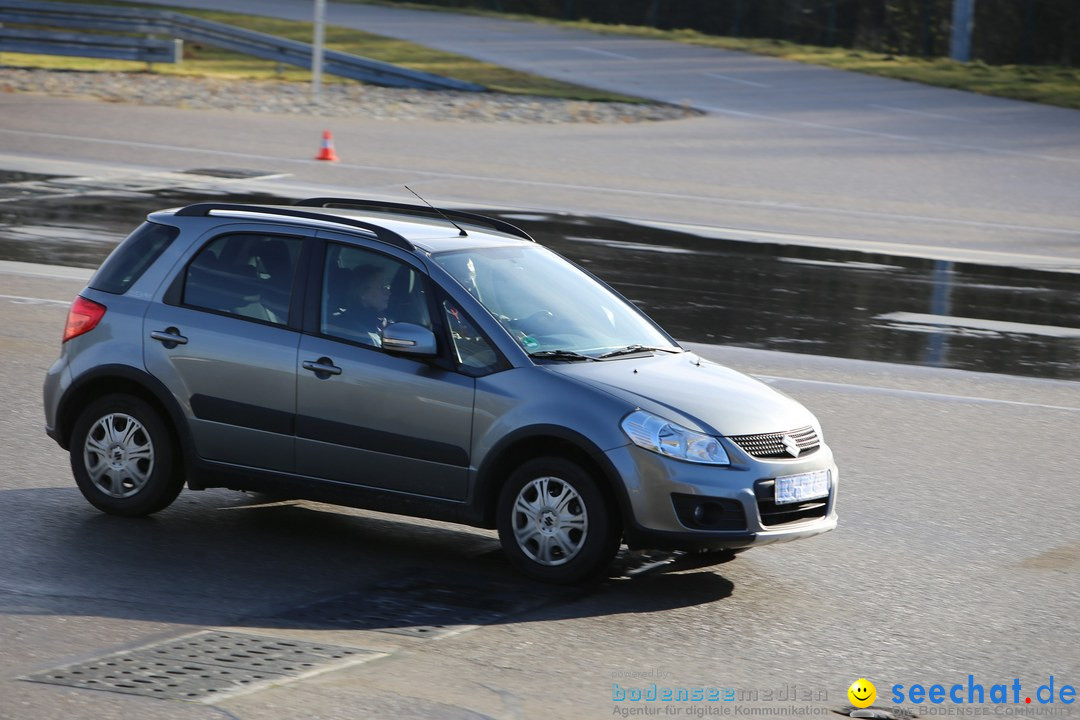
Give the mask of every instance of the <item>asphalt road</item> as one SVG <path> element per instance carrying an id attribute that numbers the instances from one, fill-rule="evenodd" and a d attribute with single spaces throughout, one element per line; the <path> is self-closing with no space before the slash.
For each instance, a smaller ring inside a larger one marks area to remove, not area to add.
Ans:
<path id="1" fill-rule="evenodd" d="M 1080 184 L 1080 112 L 999 99 L 738 53 L 654 40 L 615 37 L 524 22 L 348 3 L 329 3 L 327 22 L 412 41 L 572 82 L 707 110 L 709 116 L 700 120 L 632 128 L 482 128 L 479 140 L 451 131 L 429 133 L 439 144 L 413 143 L 415 132 L 373 126 L 361 137 L 345 135 L 345 163 L 444 172 L 438 186 L 445 200 L 500 201 L 509 194 L 539 207 L 797 236 L 1067 257 L 1075 264 L 1080 240 L 1080 209 L 1075 190 Z M 312 5 L 304 0 L 245 0 L 229 3 L 232 10 L 310 21 Z M 214 0 L 152 0 L 161 4 L 216 8 Z"/>
<path id="2" fill-rule="evenodd" d="M 66 304 L 83 283 L 78 271 L 3 265 L 0 274 L 0 675 L 0 718 L 592 718 L 620 710 L 611 685 L 719 686 L 759 695 L 730 704 L 677 703 L 680 716 L 728 708 L 780 716 L 846 705 L 845 689 L 860 676 L 875 682 L 885 707 L 893 684 L 1021 683 L 1026 696 L 1054 676 L 1056 688 L 1080 683 L 1080 629 L 1076 621 L 1080 566 L 1074 430 L 1080 410 L 1080 386 L 1068 383 L 701 346 L 705 355 L 766 378 L 816 411 L 841 466 L 840 527 L 811 541 L 753 550 L 717 567 L 663 566 L 642 572 L 645 559 L 623 555 L 609 580 L 568 595 L 515 580 L 488 532 L 314 505 L 275 504 L 222 491 L 184 494 L 172 508 L 149 520 L 125 521 L 102 516 L 80 499 L 63 454 L 42 432 L 40 380 L 57 353 Z M 580 212 L 707 227 L 717 235 L 757 237 L 1011 264 L 1080 268 L 1080 207 L 1075 203 L 1080 131 L 1078 114 L 897 84 L 891 102 L 881 102 L 869 79 L 846 80 L 807 71 L 788 86 L 723 85 L 733 105 L 698 120 L 625 127 L 482 126 L 354 121 L 145 108 L 25 95 L 0 94 L 0 168 L 85 175 L 70 191 L 84 197 L 127 177 L 199 167 L 240 167 L 290 177 L 234 184 L 288 194 L 347 193 L 403 198 L 402 183 L 439 202 Z M 18 680 L 68 663 L 209 628 L 346 646 L 359 651 L 351 666 L 203 706 Z M 438 637 L 403 636 L 400 615 L 369 613 L 346 629 L 313 626 L 292 610 L 354 592 L 382 599 L 408 581 L 422 586 L 418 604 L 475 586 L 483 598 L 510 597 L 500 612 L 459 601 Z M 322 128 L 333 129 L 341 164 L 313 162 Z M 1025 712 L 1021 706 L 985 707 L 988 715 Z M 855 106 L 869 99 L 902 112 Z M 809 76 L 837 84 L 830 95 Z"/>
<path id="3" fill-rule="evenodd" d="M 847 705 L 846 686 L 863 675 L 876 684 L 883 700 L 893 684 L 979 682 L 990 685 L 1019 679 L 1026 694 L 1054 677 L 1058 687 L 1080 681 L 1080 633 L 1075 618 L 1080 579 L 1074 444 L 1068 438 L 1080 415 L 1078 384 L 703 346 L 701 353 L 767 379 L 817 412 L 841 465 L 840 527 L 813 540 L 753 550 L 715 568 L 678 564 L 635 575 L 644 560 L 624 554 L 607 581 L 566 594 L 515 579 L 490 532 L 302 503 L 270 504 L 228 491 L 185 492 L 172 508 L 148 520 L 124 520 L 103 516 L 88 506 L 74 487 L 64 453 L 41 432 L 40 380 L 57 353 L 66 303 L 81 286 L 83 271 L 5 263 L 0 268 L 0 435 L 4 448 L 0 495 L 0 718 L 40 720 L 82 718 L 589 718 L 613 715 L 613 685 L 712 686 L 758 691 L 758 698 L 726 704 L 780 717 L 794 707 L 818 709 Z M 136 647 L 208 628 L 345 646 L 361 651 L 360 663 L 207 706 L 27 682 L 17 678 L 119 649 Z M 468 626 L 431 640 L 390 632 L 408 624 L 394 613 L 366 618 L 347 629 L 312 627 L 283 611 L 357 591 L 361 609 L 404 580 L 422 588 L 403 614 L 465 584 L 481 598 L 513 596 L 501 615 L 477 609 L 454 609 L 442 622 Z M 680 713 L 705 712 L 719 703 L 671 703 Z M 814 700 L 775 701 L 791 685 Z"/>

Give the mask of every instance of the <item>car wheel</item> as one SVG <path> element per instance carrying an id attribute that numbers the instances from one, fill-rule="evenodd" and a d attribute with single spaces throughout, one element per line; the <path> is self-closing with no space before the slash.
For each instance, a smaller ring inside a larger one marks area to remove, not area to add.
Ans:
<path id="1" fill-rule="evenodd" d="M 176 465 L 172 438 L 158 413 L 146 402 L 134 396 L 122 395 L 108 395 L 94 402 L 81 414 L 75 424 L 70 445 L 70 457 L 73 474 L 81 492 L 91 504 L 106 513 L 131 517 L 151 514 L 167 507 L 178 496 L 183 484 L 183 474 Z"/>
<path id="2" fill-rule="evenodd" d="M 543 581 L 562 584 L 573 583 L 597 574 L 611 561 L 618 549 L 620 541 L 618 520 L 593 478 L 577 464 L 560 457 L 544 457 L 527 461 L 512 474 L 500 494 L 497 509 L 497 526 L 504 551 L 512 563 L 527 576 Z"/>

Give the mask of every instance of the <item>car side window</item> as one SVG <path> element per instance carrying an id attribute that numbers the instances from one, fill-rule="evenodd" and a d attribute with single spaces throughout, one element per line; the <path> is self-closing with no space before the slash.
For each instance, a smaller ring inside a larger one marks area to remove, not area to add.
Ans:
<path id="1" fill-rule="evenodd" d="M 406 263 L 370 250 L 346 245 L 330 244 L 327 249 L 324 271 L 320 315 L 320 333 L 373 347 L 381 347 L 381 330 L 390 324 L 400 322 L 412 323 L 429 329 L 433 328 L 428 302 L 427 282 L 424 275 Z"/>
<path id="2" fill-rule="evenodd" d="M 297 265 L 302 247 L 302 239 L 258 234 L 234 234 L 218 237 L 202 248 L 189 265 L 185 275 L 182 301 L 184 305 L 226 313 L 246 318 L 282 325 L 287 324 Z"/>
<path id="3" fill-rule="evenodd" d="M 123 294 L 135 283 L 179 234 L 179 228 L 146 222 L 130 235 L 112 252 L 89 282 L 91 288 L 114 294 Z"/>
<path id="4" fill-rule="evenodd" d="M 499 355 L 489 342 L 466 315 L 451 300 L 445 300 L 442 304 L 446 322 L 451 338 L 456 361 L 464 368 L 476 372 L 492 371 L 499 363 Z"/>

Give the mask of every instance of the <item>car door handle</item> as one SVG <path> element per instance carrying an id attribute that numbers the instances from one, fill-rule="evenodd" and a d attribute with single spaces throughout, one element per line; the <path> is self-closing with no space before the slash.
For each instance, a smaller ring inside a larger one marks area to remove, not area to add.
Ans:
<path id="1" fill-rule="evenodd" d="M 305 369 L 313 372 L 321 379 L 325 379 L 332 375 L 339 375 L 343 372 L 340 367 L 335 366 L 330 358 L 323 357 L 316 361 L 303 361 L 302 366 Z"/>
<path id="2" fill-rule="evenodd" d="M 179 345 L 187 344 L 188 338 L 180 334 L 179 330 L 173 326 L 163 331 L 152 331 L 149 336 L 155 340 L 162 342 L 166 348 L 171 349 Z"/>

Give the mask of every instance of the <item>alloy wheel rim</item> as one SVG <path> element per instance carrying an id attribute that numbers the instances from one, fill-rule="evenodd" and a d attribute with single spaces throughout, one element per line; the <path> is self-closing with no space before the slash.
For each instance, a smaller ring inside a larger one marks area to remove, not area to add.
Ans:
<path id="1" fill-rule="evenodd" d="M 529 559 L 544 566 L 559 566 L 571 561 L 581 552 L 588 534 L 588 514 L 581 496 L 568 482 L 555 477 L 541 477 L 528 482 L 518 493 L 513 510 L 513 530 L 518 546 Z"/>
<path id="2" fill-rule="evenodd" d="M 110 497 L 118 499 L 130 497 L 138 493 L 147 485 L 154 468 L 155 456 L 153 443 L 149 433 L 137 419 L 125 413 L 111 413 L 100 418 L 92 425 L 86 437 L 83 453 L 85 467 L 91 480 L 97 489 Z"/>

